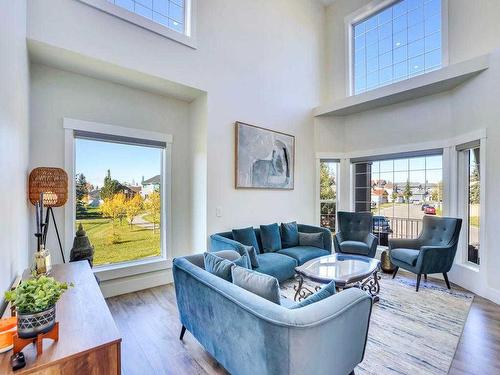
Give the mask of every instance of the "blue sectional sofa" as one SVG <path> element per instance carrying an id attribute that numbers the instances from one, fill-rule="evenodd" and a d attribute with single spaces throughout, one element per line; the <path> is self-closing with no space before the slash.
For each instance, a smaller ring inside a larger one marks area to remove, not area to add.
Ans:
<path id="1" fill-rule="evenodd" d="M 276 277 L 280 282 L 288 279 L 294 276 L 295 272 L 295 267 L 315 258 L 330 254 L 332 250 L 332 236 L 330 231 L 324 228 L 302 224 L 297 224 L 299 233 L 322 233 L 322 247 L 304 246 L 283 247 L 282 249 L 272 252 L 267 252 L 259 251 L 257 256 L 259 263 L 259 267 L 255 268 L 256 271 Z M 246 251 L 244 245 L 234 240 L 232 231 L 210 235 L 210 251 L 230 250 L 234 250 L 243 255 Z M 263 249 L 261 237 L 261 232 L 259 228 L 254 228 L 255 233 L 259 249 Z"/>
<path id="2" fill-rule="evenodd" d="M 215 275 L 205 271 L 203 254 L 173 259 L 173 272 L 177 301 L 182 327 L 181 340 L 186 328 L 214 358 L 233 375 L 277 375 L 281 374 L 300 375 L 304 374 L 327 375 L 345 375 L 353 373 L 355 367 L 363 360 L 372 305 L 371 299 L 367 293 L 357 288 L 349 289 L 320 301 L 301 308 L 290 309 L 267 300 Z M 296 260 L 286 255 L 278 254 L 269 254 L 275 256 Z"/>

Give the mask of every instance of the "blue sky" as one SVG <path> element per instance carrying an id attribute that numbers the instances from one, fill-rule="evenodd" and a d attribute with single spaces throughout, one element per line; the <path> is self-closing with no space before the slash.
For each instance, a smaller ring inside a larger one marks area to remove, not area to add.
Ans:
<path id="1" fill-rule="evenodd" d="M 129 145 L 112 143 L 81 139 L 76 139 L 76 164 L 75 162 L 76 173 L 83 173 L 89 183 L 101 187 L 108 169 L 110 169 L 112 178 L 122 182 L 132 183 L 134 181 L 140 185 L 143 176 L 147 179 L 156 175 L 160 174 L 161 166 L 161 150 L 156 148 Z"/>

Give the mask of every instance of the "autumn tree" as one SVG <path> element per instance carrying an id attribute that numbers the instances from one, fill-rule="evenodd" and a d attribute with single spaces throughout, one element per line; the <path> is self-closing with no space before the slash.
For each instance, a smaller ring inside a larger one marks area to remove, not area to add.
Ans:
<path id="1" fill-rule="evenodd" d="M 335 182 L 334 176 L 331 175 L 327 163 L 321 161 L 320 166 L 320 200 L 335 200 L 336 197 Z"/>
<path id="2" fill-rule="evenodd" d="M 133 222 L 134 218 L 138 215 L 143 208 L 143 201 L 142 197 L 138 194 L 132 198 L 126 201 L 125 206 L 126 213 L 127 219 L 131 227 L 132 227 Z"/>
<path id="3" fill-rule="evenodd" d="M 161 198 L 160 193 L 159 191 L 155 191 L 149 195 L 148 198 L 145 203 L 145 207 L 151 217 L 153 221 L 153 229 L 155 232 L 156 228 L 156 224 L 160 224 L 161 210 Z"/>
<path id="4" fill-rule="evenodd" d="M 108 168 L 107 173 L 107 174 L 104 179 L 104 183 L 102 188 L 101 189 L 100 193 L 100 197 L 102 200 L 111 199 L 113 198 L 115 194 L 119 193 L 120 187 L 121 189 L 121 185 L 118 181 L 111 178 L 111 174 L 109 169 Z"/>
<path id="5" fill-rule="evenodd" d="M 121 221 L 126 214 L 126 205 L 125 207 L 126 198 L 123 193 L 119 193 L 110 198 L 106 198 L 101 206 L 101 211 L 104 216 L 110 218 L 112 223 L 113 231 L 113 243 L 116 243 L 118 239 L 118 236 L 116 232 L 116 220 L 118 219 Z"/>

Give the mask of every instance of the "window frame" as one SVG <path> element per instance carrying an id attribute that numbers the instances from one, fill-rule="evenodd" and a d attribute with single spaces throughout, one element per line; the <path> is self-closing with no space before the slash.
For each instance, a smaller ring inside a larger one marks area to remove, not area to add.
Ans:
<path id="1" fill-rule="evenodd" d="M 485 209 L 484 205 L 485 199 L 485 181 L 486 165 L 482 165 L 486 163 L 486 149 L 485 138 L 480 138 L 479 140 L 480 158 L 479 168 L 480 178 L 479 182 L 480 196 L 480 213 L 479 217 L 480 223 L 479 230 L 480 258 L 480 264 L 474 263 L 468 260 L 469 230 L 469 160 L 467 156 L 471 148 L 465 148 L 462 150 L 456 151 L 457 155 L 457 176 L 458 180 L 457 203 L 457 210 L 458 216 L 462 218 L 462 222 L 461 237 L 459 243 L 459 254 L 458 258 L 461 264 L 473 270 L 479 271 L 485 264 L 486 252 L 485 219 Z"/>
<path id="2" fill-rule="evenodd" d="M 402 0 L 374 0 L 355 11 L 344 18 L 345 30 L 345 81 L 346 97 L 362 95 L 373 92 L 377 92 L 377 90 L 402 82 L 412 80 L 437 70 L 440 70 L 449 65 L 448 42 L 448 0 L 441 0 L 441 26 L 442 24 L 441 35 L 442 63 L 440 68 L 424 73 L 365 91 L 359 94 L 355 94 L 354 89 L 354 32 L 353 34 L 354 25 L 392 5 Z"/>
<path id="3" fill-rule="evenodd" d="M 185 12 L 184 33 L 180 33 L 161 24 L 109 2 L 106 0 L 77 0 L 92 7 L 123 20 L 155 33 L 194 49 L 197 49 L 196 26 L 197 0 L 185 0 Z"/>
<path id="4" fill-rule="evenodd" d="M 162 183 L 161 196 L 162 200 L 161 205 L 161 232 L 160 240 L 161 252 L 160 256 L 156 257 L 96 266 L 92 270 L 103 280 L 107 280 L 170 268 L 172 264 L 172 242 L 171 195 L 171 184 L 172 178 L 171 171 L 172 147 L 173 139 L 172 135 L 156 132 L 67 118 L 63 118 L 63 125 L 65 136 L 65 169 L 69 176 L 76 176 L 75 164 L 76 160 L 75 147 L 75 131 L 85 131 L 99 134 L 126 137 L 165 142 L 166 146 L 162 151 L 162 158 L 161 173 Z M 68 185 L 68 201 L 65 206 L 65 234 L 64 241 L 66 254 L 71 249 L 76 230 L 75 229 L 76 208 L 74 204 L 76 200 L 74 178 L 69 178 Z"/>

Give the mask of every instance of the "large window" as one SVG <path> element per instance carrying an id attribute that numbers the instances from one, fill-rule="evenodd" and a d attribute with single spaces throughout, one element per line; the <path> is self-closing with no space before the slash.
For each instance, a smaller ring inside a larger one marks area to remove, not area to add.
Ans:
<path id="1" fill-rule="evenodd" d="M 186 14 L 185 0 L 107 0 L 107 1 L 127 10 L 178 32 L 185 34 L 186 30 L 185 26 Z"/>
<path id="2" fill-rule="evenodd" d="M 473 142 L 473 145 L 468 145 L 464 148 L 458 147 L 460 154 L 460 164 L 464 178 L 465 191 L 464 192 L 465 197 L 464 204 L 464 223 L 467 235 L 466 239 L 467 247 L 467 251 L 466 260 L 477 265 L 480 264 L 480 215 L 481 208 L 480 187 L 480 149 L 479 142 Z"/>
<path id="3" fill-rule="evenodd" d="M 355 190 L 354 194 L 356 211 L 371 211 L 374 216 L 374 232 L 379 236 L 381 245 L 387 245 L 388 237 L 403 238 L 414 238 L 418 236 L 422 227 L 422 219 L 424 215 L 441 215 L 443 198 L 442 173 L 442 155 L 429 155 L 419 157 L 399 158 L 384 160 L 371 160 L 354 164 L 354 172 Z"/>
<path id="4" fill-rule="evenodd" d="M 165 230 L 162 218 L 164 189 L 163 165 L 165 146 L 158 142 L 149 143 L 142 140 L 80 132 L 75 134 L 74 144 L 75 164 L 75 227 L 82 225 L 95 249 L 94 262 L 96 266 L 154 258 L 162 256 L 162 243 Z"/>
<path id="5" fill-rule="evenodd" d="M 321 160 L 320 163 L 320 225 L 331 230 L 334 233 L 336 229 L 337 191 L 337 173 L 338 161 L 330 160 Z"/>
<path id="6" fill-rule="evenodd" d="M 442 0 L 400 0 L 352 25 L 352 70 L 353 94 L 359 94 L 369 90 L 413 77 L 440 68 L 442 64 Z"/>

